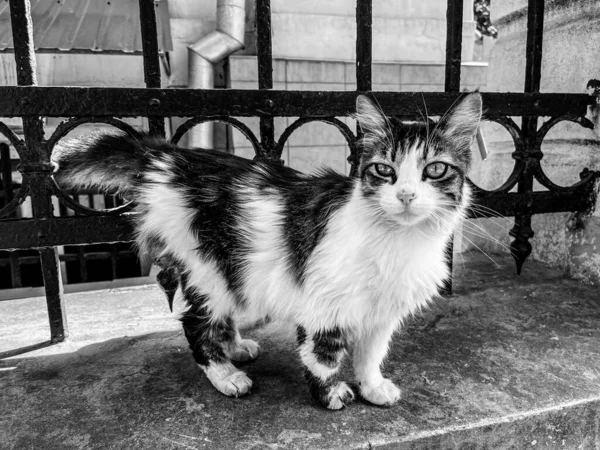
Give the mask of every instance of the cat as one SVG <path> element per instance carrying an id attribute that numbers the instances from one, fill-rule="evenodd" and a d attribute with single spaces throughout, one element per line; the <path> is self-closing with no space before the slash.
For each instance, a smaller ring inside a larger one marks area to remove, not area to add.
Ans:
<path id="1" fill-rule="evenodd" d="M 188 308 L 180 319 L 195 360 L 216 389 L 227 396 L 240 396 L 251 392 L 252 380 L 231 362 L 251 361 L 259 355 L 259 343 L 241 337 L 234 319 L 234 314 L 283 320 L 297 325 L 298 352 L 312 396 L 327 408 L 337 411 L 355 399 L 354 391 L 338 374 L 342 360 L 353 344 L 353 364 L 359 395 L 374 405 L 390 405 L 398 401 L 402 391 L 380 372 L 393 333 L 406 318 L 428 304 L 449 276 L 445 250 L 455 228 L 463 218 L 472 196 L 466 178 L 471 161 L 470 148 L 481 120 L 482 104 L 480 93 L 467 94 L 437 122 L 404 122 L 387 116 L 365 95 L 357 95 L 355 117 L 362 130 L 358 176 L 349 177 L 327 169 L 308 176 L 283 165 L 254 161 L 214 150 L 182 148 L 146 135 L 137 138 L 124 134 L 95 134 L 63 140 L 56 145 L 51 158 L 56 182 L 63 188 L 98 188 L 105 191 L 118 191 L 135 201 L 137 214 L 132 215 L 140 251 L 148 253 L 165 268 L 159 280 L 170 297 L 179 286 Z"/>

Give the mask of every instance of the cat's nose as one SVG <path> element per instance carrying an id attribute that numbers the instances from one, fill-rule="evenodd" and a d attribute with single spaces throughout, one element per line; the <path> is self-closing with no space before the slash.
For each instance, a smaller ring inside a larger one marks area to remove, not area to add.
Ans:
<path id="1" fill-rule="evenodd" d="M 397 198 L 404 204 L 408 204 L 413 201 L 416 197 L 416 191 L 414 187 L 409 185 L 405 185 L 400 187 L 397 194 Z"/>

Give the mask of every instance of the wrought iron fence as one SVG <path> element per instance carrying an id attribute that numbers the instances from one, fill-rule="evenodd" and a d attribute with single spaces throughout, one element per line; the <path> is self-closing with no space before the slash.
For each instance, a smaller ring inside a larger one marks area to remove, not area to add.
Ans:
<path id="1" fill-rule="evenodd" d="M 24 140 L 15 135 L 8 126 L 0 121 L 0 132 L 16 148 L 21 161 L 18 168 L 23 177 L 22 185 L 0 213 L 0 249 L 38 249 L 46 291 L 52 342 L 60 342 L 67 336 L 66 320 L 59 262 L 56 246 L 131 241 L 131 204 L 104 210 L 95 210 L 79 204 L 61 191 L 52 179 L 49 158 L 52 148 L 61 137 L 80 124 L 90 122 L 107 123 L 135 136 L 135 129 L 114 117 L 149 117 L 149 132 L 165 137 L 164 118 L 172 116 L 191 118 L 177 129 L 171 140 L 176 143 L 188 129 L 205 121 L 222 121 L 238 129 L 252 143 L 257 159 L 280 163 L 283 146 L 295 129 L 311 121 L 321 121 L 338 128 L 348 142 L 353 174 L 358 156 L 356 142 L 359 136 L 337 118 L 353 114 L 356 94 L 371 91 L 372 0 L 357 0 L 356 80 L 358 88 L 353 92 L 307 91 L 273 91 L 270 0 L 256 0 L 258 79 L 258 90 L 232 90 L 161 89 L 154 0 L 139 0 L 146 88 L 37 87 L 36 82 L 31 20 L 28 0 L 10 0 L 18 86 L 0 87 L 0 117 L 22 117 Z M 515 146 L 513 171 L 503 185 L 491 192 L 476 187 L 476 203 L 485 208 L 478 208 L 472 217 L 515 216 L 511 248 L 519 270 L 531 251 L 531 217 L 536 214 L 571 211 L 585 212 L 594 205 L 594 183 L 600 173 L 584 169 L 580 182 L 568 187 L 557 186 L 547 177 L 540 164 L 542 157 L 541 144 L 549 129 L 561 121 L 572 121 L 587 127 L 593 126 L 585 117 L 587 106 L 596 100 L 588 95 L 540 93 L 544 0 L 529 0 L 525 80 L 523 93 L 482 93 L 486 119 L 500 124 L 511 134 Z M 377 92 L 377 100 L 388 115 L 411 116 L 425 102 L 430 115 L 442 115 L 460 95 L 463 0 L 448 0 L 445 87 L 444 93 L 417 93 Z M 48 139 L 43 136 L 42 117 L 70 117 Z M 32 198 L 33 219 L 11 219 L 10 215 L 27 196 Z M 51 197 L 55 195 L 64 206 L 81 214 L 74 217 L 53 217 Z M 275 140 L 274 118 L 279 116 L 300 117 Z M 260 117 L 260 136 L 256 137 L 248 127 L 234 117 Z M 534 179 L 548 190 L 533 191 Z M 521 127 L 510 117 L 522 116 Z M 550 118 L 538 127 L 538 118 Z"/>

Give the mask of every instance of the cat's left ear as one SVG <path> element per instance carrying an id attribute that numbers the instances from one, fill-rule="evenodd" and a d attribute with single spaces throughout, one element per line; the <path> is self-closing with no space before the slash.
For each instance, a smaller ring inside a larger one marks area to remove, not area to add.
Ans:
<path id="1" fill-rule="evenodd" d="M 359 125 L 361 130 L 364 134 L 385 135 L 387 127 L 387 120 L 379 107 L 375 105 L 373 101 L 364 95 L 358 95 L 356 101 L 356 113 L 355 117 Z"/>
<path id="2" fill-rule="evenodd" d="M 482 101 L 481 96 L 478 92 L 474 92 L 467 95 L 440 120 L 438 127 L 440 134 L 456 148 L 468 148 L 472 143 L 476 135 L 482 115 Z"/>

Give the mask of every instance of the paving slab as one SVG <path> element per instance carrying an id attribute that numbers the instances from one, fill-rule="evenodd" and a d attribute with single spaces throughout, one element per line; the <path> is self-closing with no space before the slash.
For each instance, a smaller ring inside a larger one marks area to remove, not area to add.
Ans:
<path id="1" fill-rule="evenodd" d="M 540 264 L 528 260 L 522 276 L 516 276 L 513 260 L 504 256 L 492 256 L 496 263 L 479 254 L 459 256 L 455 263 L 455 292 L 451 297 L 436 300 L 430 309 L 411 319 L 396 336 L 383 372 L 403 388 L 403 399 L 388 409 L 358 401 L 337 413 L 322 409 L 309 395 L 295 351 L 293 326 L 272 323 L 264 327 L 247 327 L 244 334 L 260 341 L 262 353 L 256 361 L 244 366 L 255 383 L 251 395 L 237 399 L 225 397 L 214 390 L 195 365 L 175 314 L 170 313 L 164 295 L 153 286 L 66 295 L 70 333 L 68 342 L 44 347 L 49 334 L 43 297 L 0 302 L 0 388 L 0 449 L 11 449 L 431 449 L 540 448 L 580 449 L 600 448 L 600 294 L 597 286 L 586 286 Z M 344 368 L 348 380 L 353 380 L 348 367 Z M 16 355 L 31 346 L 40 348 Z"/>

